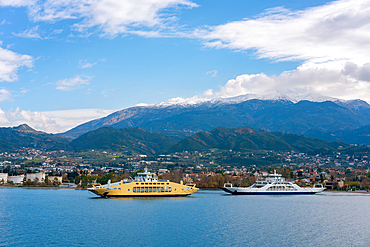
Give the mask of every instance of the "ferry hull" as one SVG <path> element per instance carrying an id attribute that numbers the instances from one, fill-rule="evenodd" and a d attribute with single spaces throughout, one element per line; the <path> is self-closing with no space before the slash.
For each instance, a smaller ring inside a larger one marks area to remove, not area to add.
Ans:
<path id="1" fill-rule="evenodd" d="M 323 191 L 324 190 L 318 191 L 236 191 L 232 191 L 224 187 L 221 187 L 222 190 L 233 195 L 306 195 L 319 193 Z"/>
<path id="2" fill-rule="evenodd" d="M 111 187 L 93 186 L 92 188 L 88 188 L 88 191 L 97 195 L 98 196 L 106 198 L 111 197 L 182 197 L 190 195 L 200 190 L 193 185 L 192 186 L 174 183 L 172 182 L 132 182 L 130 183 L 119 183 L 118 185 L 110 186 Z M 162 191 L 157 190 L 161 189 Z"/>
<path id="3" fill-rule="evenodd" d="M 171 197 L 185 197 L 191 194 L 179 195 L 109 195 L 109 194 L 105 196 L 103 195 L 99 195 L 100 197 L 105 198 L 154 198 Z"/>

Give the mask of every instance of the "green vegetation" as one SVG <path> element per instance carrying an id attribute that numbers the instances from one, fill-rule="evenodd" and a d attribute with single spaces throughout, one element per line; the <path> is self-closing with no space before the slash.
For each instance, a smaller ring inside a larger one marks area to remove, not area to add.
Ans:
<path id="1" fill-rule="evenodd" d="M 62 149 L 67 149 L 69 144 L 70 140 L 58 135 L 49 134 L 39 131 L 37 131 L 24 124 L 17 127 L 11 128 L 0 128 L 0 151 L 7 151 L 14 150 L 21 147 L 29 147 L 45 149 L 51 150 Z"/>
<path id="2" fill-rule="evenodd" d="M 308 153 L 327 152 L 332 152 L 341 146 L 346 148 L 348 145 L 344 143 L 335 142 L 331 142 L 323 140 L 308 138 L 307 137 L 293 134 L 286 134 L 279 132 L 267 132 L 247 127 L 234 129 L 229 129 L 221 127 L 208 132 L 200 132 L 181 141 L 177 144 L 165 150 L 169 153 L 177 152 L 186 150 L 188 151 L 205 150 L 215 148 L 221 150 L 233 150 L 237 151 L 258 150 L 266 150 L 287 151 L 291 150 Z"/>
<path id="3" fill-rule="evenodd" d="M 156 153 L 163 149 L 176 143 L 176 140 L 166 136 L 160 134 L 154 133 L 138 128 L 116 129 L 109 127 L 105 127 L 87 133 L 74 140 L 70 144 L 72 148 L 76 150 L 99 149 L 106 149 L 116 151 L 134 152 L 135 153 L 148 154 L 148 155 Z"/>

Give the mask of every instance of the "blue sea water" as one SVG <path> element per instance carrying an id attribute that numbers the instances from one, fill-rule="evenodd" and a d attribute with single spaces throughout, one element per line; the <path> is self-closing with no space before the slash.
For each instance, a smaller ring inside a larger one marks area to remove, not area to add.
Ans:
<path id="1" fill-rule="evenodd" d="M 332 193 L 324 193 L 316 195 L 258 196 L 249 195 L 233 196 L 221 191 L 199 191 L 191 196 L 182 198 L 128 199 L 105 199 L 97 198 L 85 190 L 59 189 L 0 189 L 0 246 L 370 246 L 370 196 L 366 194 Z"/>

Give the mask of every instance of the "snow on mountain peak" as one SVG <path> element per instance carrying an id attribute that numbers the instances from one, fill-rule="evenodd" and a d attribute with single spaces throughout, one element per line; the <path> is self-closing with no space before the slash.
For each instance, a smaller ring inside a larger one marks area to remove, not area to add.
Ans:
<path id="1" fill-rule="evenodd" d="M 349 102 L 348 100 L 340 99 L 328 96 L 326 96 L 314 93 L 296 93 L 286 94 L 278 91 L 263 95 L 252 94 L 248 94 L 225 98 L 223 97 L 212 98 L 206 97 L 196 96 L 189 98 L 183 98 L 179 97 L 170 99 L 168 101 L 159 103 L 154 105 L 149 105 L 147 106 L 161 107 L 176 106 L 181 107 L 194 106 L 200 104 L 206 103 L 217 104 L 235 104 L 254 99 L 263 100 L 279 100 L 290 101 L 296 103 L 305 100 L 313 102 L 323 102 L 327 101 L 338 102 Z M 140 105 L 144 107 L 144 104 Z"/>

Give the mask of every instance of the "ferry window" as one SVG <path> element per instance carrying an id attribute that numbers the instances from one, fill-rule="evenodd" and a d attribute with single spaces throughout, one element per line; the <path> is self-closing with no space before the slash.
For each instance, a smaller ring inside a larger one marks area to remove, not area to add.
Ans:
<path id="1" fill-rule="evenodd" d="M 143 191 L 148 192 L 148 187 L 145 187 L 145 190 Z"/>
<path id="2" fill-rule="evenodd" d="M 152 192 L 152 187 L 149 187 L 149 192 Z"/>
<path id="3" fill-rule="evenodd" d="M 148 183 L 145 183 L 145 185 L 148 185 Z"/>
<path id="4" fill-rule="evenodd" d="M 141 193 L 144 193 L 144 187 L 141 187 Z"/>
<path id="5" fill-rule="evenodd" d="M 120 190 L 121 190 L 121 188 L 117 188 Z"/>
<path id="6" fill-rule="evenodd" d="M 172 190 L 171 186 L 170 188 L 169 186 L 169 192 L 173 191 Z"/>
<path id="7" fill-rule="evenodd" d="M 133 192 L 136 192 L 136 187 L 133 187 Z"/>
<path id="8" fill-rule="evenodd" d="M 168 192 L 168 187 L 166 185 L 165 189 L 165 192 Z"/>
<path id="9" fill-rule="evenodd" d="M 166 184 L 169 185 L 169 183 Z"/>
<path id="10" fill-rule="evenodd" d="M 176 189 L 175 190 L 176 192 Z"/>
<path id="11" fill-rule="evenodd" d="M 164 192 L 164 187 L 161 187 L 161 192 Z"/>
<path id="12" fill-rule="evenodd" d="M 130 191 L 130 189 L 127 190 Z"/>
<path id="13" fill-rule="evenodd" d="M 136 183 L 137 186 L 139 183 Z"/>
<path id="14" fill-rule="evenodd" d="M 156 187 L 153 187 L 153 192 L 156 192 Z"/>

